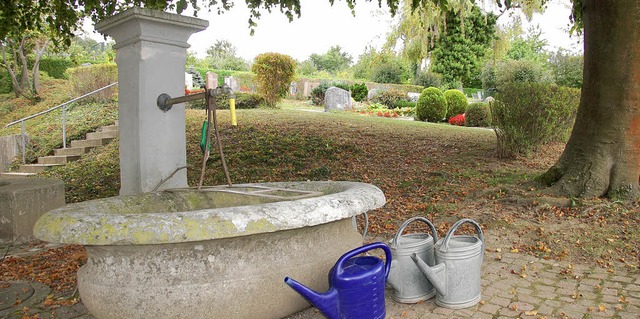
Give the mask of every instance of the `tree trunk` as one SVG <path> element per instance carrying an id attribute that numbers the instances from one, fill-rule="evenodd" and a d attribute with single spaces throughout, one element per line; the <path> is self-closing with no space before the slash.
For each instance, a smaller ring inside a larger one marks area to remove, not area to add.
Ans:
<path id="1" fill-rule="evenodd" d="M 584 24 L 584 73 L 581 100 L 575 124 L 571 136 L 561 157 L 540 179 L 548 184 L 552 193 L 574 197 L 595 197 L 606 196 L 614 198 L 634 198 L 640 194 L 639 182 L 640 178 L 640 1 L 636 0 L 609 1 L 605 0 L 582 0 Z"/>
<path id="2" fill-rule="evenodd" d="M 34 95 L 38 96 L 39 94 L 40 88 L 39 67 L 41 59 L 46 50 L 49 43 L 49 39 L 43 38 L 45 39 L 36 39 L 36 44 L 34 50 L 35 55 L 33 68 L 32 71 L 33 87 L 33 91 Z"/>
<path id="3" fill-rule="evenodd" d="M 17 52 L 17 57 L 15 62 L 20 61 L 22 70 L 21 74 L 21 78 L 20 85 L 22 91 L 24 92 L 28 91 L 30 86 L 29 77 L 29 72 L 27 58 L 25 50 L 25 42 L 27 38 L 23 37 L 20 42 Z"/>
<path id="4" fill-rule="evenodd" d="M 13 68 L 14 65 L 13 62 L 7 59 L 7 53 L 6 55 L 7 46 L 3 43 L 1 43 L 0 46 L 2 57 L 3 63 L 12 80 L 12 85 L 14 92 L 16 96 L 17 97 L 21 96 L 22 92 L 19 85 L 16 74 Z M 6 44 L 10 46 L 11 46 L 11 42 L 7 42 Z"/>

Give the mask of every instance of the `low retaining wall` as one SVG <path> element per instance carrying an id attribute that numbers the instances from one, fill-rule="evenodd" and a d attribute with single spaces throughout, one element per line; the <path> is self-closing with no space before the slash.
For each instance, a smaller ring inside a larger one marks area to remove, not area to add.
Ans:
<path id="1" fill-rule="evenodd" d="M 53 179 L 22 177 L 10 177 L 8 178 L 0 178 L 0 241 L 27 241 L 33 239 L 33 227 L 37 220 L 45 213 L 49 211 L 65 205 L 65 193 L 64 184 L 61 180 Z"/>
<path id="2" fill-rule="evenodd" d="M 21 156 L 22 152 L 21 149 L 22 139 L 21 135 L 11 135 L 7 136 L 0 136 L 0 172 L 4 172 L 8 170 L 9 166 L 15 157 Z M 26 141 L 27 145 L 29 142 L 28 135 Z"/>

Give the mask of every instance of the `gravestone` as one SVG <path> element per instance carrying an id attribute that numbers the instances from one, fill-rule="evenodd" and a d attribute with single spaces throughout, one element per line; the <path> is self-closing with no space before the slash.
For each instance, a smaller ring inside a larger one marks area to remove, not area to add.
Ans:
<path id="1" fill-rule="evenodd" d="M 367 100 L 369 101 L 380 92 L 380 90 L 376 88 L 372 88 L 374 89 L 369 90 L 367 96 Z"/>
<path id="2" fill-rule="evenodd" d="M 420 93 L 410 92 L 407 93 L 409 100 L 409 101 L 413 102 L 417 102 L 420 96 Z"/>
<path id="3" fill-rule="evenodd" d="M 240 85 L 239 87 L 238 81 L 235 77 L 231 76 L 229 76 L 224 78 L 224 83 L 227 85 L 235 92 L 239 91 Z"/>
<path id="4" fill-rule="evenodd" d="M 289 86 L 289 95 L 292 96 L 296 96 L 298 91 L 296 82 L 291 82 Z"/>
<path id="5" fill-rule="evenodd" d="M 350 92 L 340 88 L 336 87 L 331 87 L 326 90 L 325 94 L 324 103 L 324 108 L 325 112 L 333 110 L 347 110 L 351 108 L 351 99 Z"/>

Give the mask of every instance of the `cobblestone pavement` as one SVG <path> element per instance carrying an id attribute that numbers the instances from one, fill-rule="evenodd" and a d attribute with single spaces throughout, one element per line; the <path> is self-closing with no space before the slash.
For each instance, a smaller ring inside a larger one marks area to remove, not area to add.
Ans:
<path id="1" fill-rule="evenodd" d="M 549 260 L 542 260 L 522 253 L 500 252 L 495 250 L 485 252 L 482 276 L 482 299 L 479 304 L 469 308 L 456 310 L 438 307 L 433 299 L 415 304 L 401 304 L 393 301 L 390 297 L 392 292 L 389 288 L 386 292 L 386 302 L 387 318 L 523 318 L 603 318 L 640 319 L 640 276 L 616 272 L 611 273 L 604 269 Z M 23 283 L 32 286 L 34 293 L 21 305 L 11 305 L 17 294 L 27 293 L 14 283 L 14 287 L 0 287 L 0 318 L 21 318 L 22 308 L 26 305 L 41 318 L 74 318 L 89 319 L 93 318 L 81 303 L 68 307 L 53 309 L 38 309 L 36 305 L 42 301 L 48 293 L 46 286 L 35 283 Z M 309 308 L 301 312 L 288 317 L 287 319 L 307 319 L 324 318 L 316 308 Z"/>

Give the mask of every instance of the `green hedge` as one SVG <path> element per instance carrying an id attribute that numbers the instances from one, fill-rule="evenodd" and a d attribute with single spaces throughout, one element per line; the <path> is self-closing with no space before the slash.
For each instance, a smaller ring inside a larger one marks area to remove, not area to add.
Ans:
<path id="1" fill-rule="evenodd" d="M 40 65 L 39 70 L 46 72 L 50 76 L 57 79 L 66 79 L 66 73 L 67 69 L 75 66 L 75 63 L 69 59 L 59 58 L 51 58 L 43 57 L 40 61 Z"/>
<path id="2" fill-rule="evenodd" d="M 575 120 L 580 99 L 580 89 L 537 83 L 506 84 L 496 95 L 496 101 L 490 104 L 493 122 L 498 139 L 498 154 L 500 158 L 513 157 L 519 155 L 527 155 L 539 146 L 552 141 L 567 141 Z"/>
<path id="3" fill-rule="evenodd" d="M 235 92 L 235 109 L 253 109 L 257 108 L 264 103 L 264 99 L 258 94 L 250 93 Z M 216 99 L 216 109 L 229 109 L 229 100 L 227 96 L 217 96 Z M 198 100 L 198 101 L 187 102 L 188 107 L 194 109 L 204 109 L 205 104 L 204 100 Z"/>
<path id="4" fill-rule="evenodd" d="M 105 63 L 103 64 L 99 64 L 87 66 L 82 66 L 68 69 L 67 73 L 74 91 L 74 96 L 80 96 L 106 86 L 119 80 L 118 79 L 117 65 L 114 63 Z M 116 86 L 97 93 L 85 99 L 84 101 L 106 102 L 116 99 L 117 95 L 117 86 Z"/>

